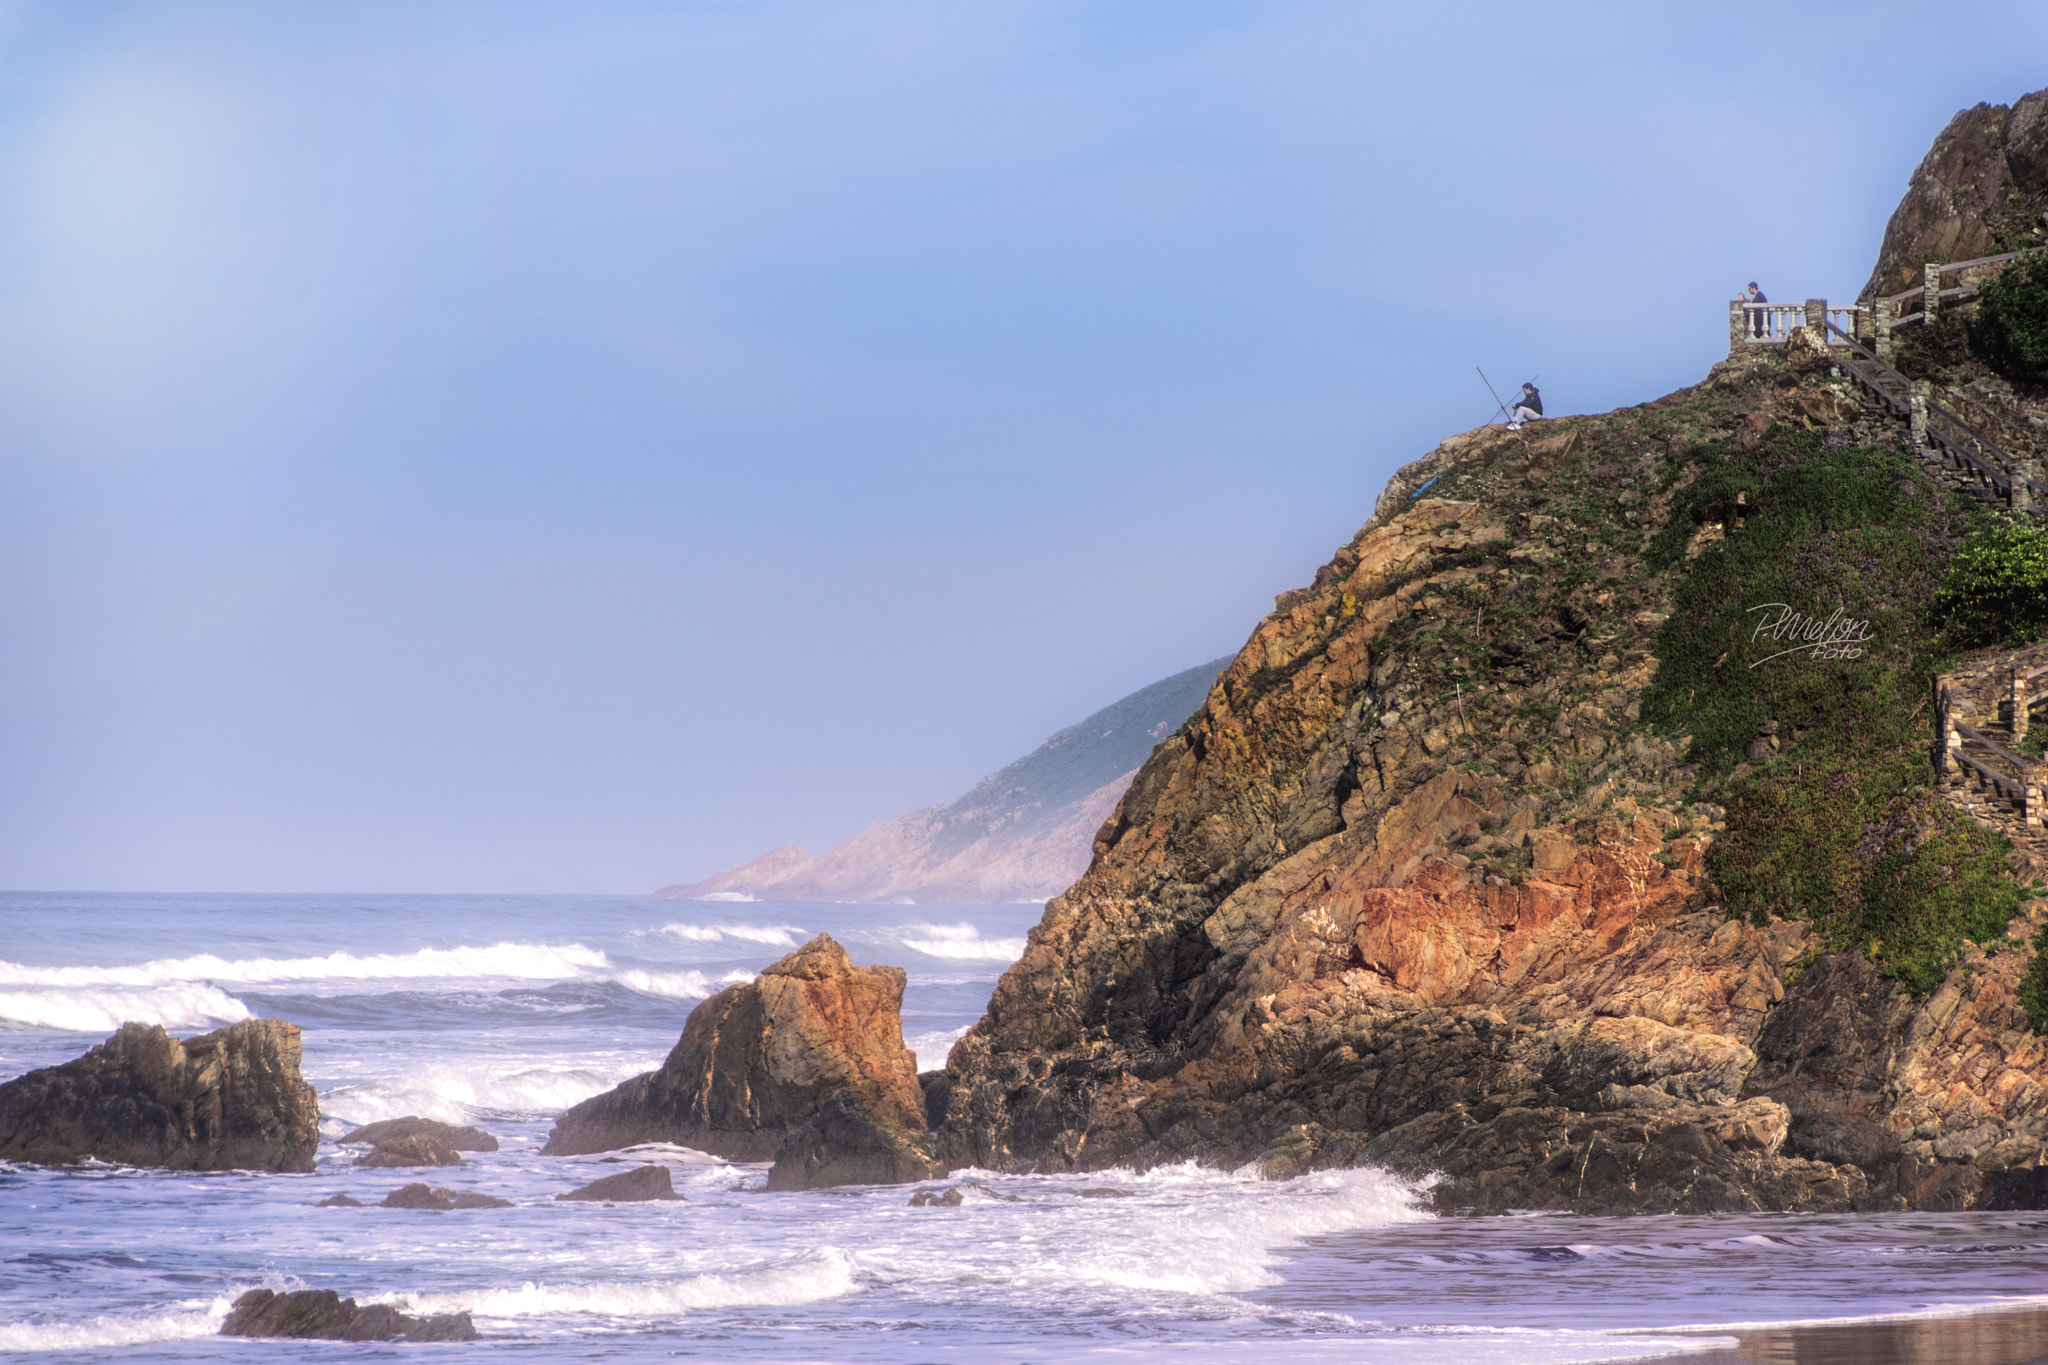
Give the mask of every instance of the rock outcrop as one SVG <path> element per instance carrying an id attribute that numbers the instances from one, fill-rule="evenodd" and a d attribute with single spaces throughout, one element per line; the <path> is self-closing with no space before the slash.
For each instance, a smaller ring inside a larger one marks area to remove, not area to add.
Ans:
<path id="1" fill-rule="evenodd" d="M 672 1142 L 740 1161 L 777 1160 L 776 1187 L 925 1178 L 934 1171 L 913 1054 L 903 1046 L 900 1014 L 906 974 L 896 967 L 856 968 L 829 935 L 822 935 L 764 970 L 756 981 L 729 987 L 696 1006 L 665 1064 L 565 1112 L 542 1152 L 560 1156 L 612 1150 L 644 1142 Z"/>
<path id="2" fill-rule="evenodd" d="M 463 1164 L 460 1154 L 444 1141 L 428 1133 L 420 1132 L 397 1137 L 378 1143 L 354 1162 L 355 1166 L 373 1168 L 432 1166 L 449 1166 Z"/>
<path id="3" fill-rule="evenodd" d="M 1906 194 L 1887 225 L 1876 267 L 1860 298 L 1889 296 L 1921 284 L 1924 263 L 1959 261 L 2048 244 L 2044 212 L 2048 212 L 2048 89 L 2023 96 L 2011 106 L 1981 104 L 1957 113 L 1913 173 Z"/>
<path id="4" fill-rule="evenodd" d="M 646 1165 L 627 1171 L 604 1177 L 571 1191 L 554 1196 L 557 1201 L 597 1202 L 681 1201 L 684 1197 L 674 1191 L 671 1174 L 667 1168 L 659 1165 Z"/>
<path id="5" fill-rule="evenodd" d="M 74 1061 L 29 1073 L 0 1086 L 0 1160 L 66 1165 L 90 1158 L 116 1163 L 184 1170 L 261 1169 L 275 1171 L 312 1171 L 319 1140 L 317 1095 L 300 1075 L 300 1028 L 281 1019 L 247 1020 L 209 1034 L 178 1041 L 160 1027 L 127 1023 L 107 1041 Z"/>
<path id="6" fill-rule="evenodd" d="M 512 1201 L 472 1191 L 458 1191 L 415 1182 L 401 1187 L 389 1193 L 380 1203 L 380 1207 L 411 1210 L 440 1211 L 503 1207 L 511 1207 Z M 347 1206 L 361 1206 L 357 1201 L 350 1200 Z"/>
<path id="7" fill-rule="evenodd" d="M 281 1294 L 268 1289 L 251 1290 L 237 1298 L 218 1333 L 223 1336 L 364 1341 L 449 1342 L 475 1340 L 478 1336 L 468 1312 L 420 1317 L 409 1316 L 388 1305 L 359 1306 L 352 1298 L 343 1299 L 333 1290 L 301 1290 Z"/>
<path id="8" fill-rule="evenodd" d="M 1824 352 L 1723 363 L 1706 383 L 1632 410 L 1455 436 L 1393 478 L 1367 523 L 1302 590 L 1282 595 L 1189 723 L 1163 742 L 1099 832 L 1088 873 L 1055 900 L 946 1067 L 937 1156 L 948 1165 L 1065 1172 L 1189 1159 L 1258 1166 L 1271 1177 L 1369 1161 L 1434 1183 L 1442 1208 L 1605 1212 L 1961 1207 L 1982 1200 L 1988 1177 L 2037 1168 L 2048 1127 L 2048 1062 L 2016 999 L 2027 954 L 1968 945 L 1940 988 L 1916 997 L 1803 920 L 1730 916 L 1707 864 L 1727 813 L 1700 795 L 1688 734 L 1637 724 L 1659 660 L 1685 567 L 1740 533 L 1748 506 L 1736 487 L 1675 523 L 1673 507 L 1703 470 L 1699 447 L 1792 463 L 1821 448 L 1888 445 L 1903 471 L 1913 465 L 1889 419 L 1831 380 Z M 1929 472 L 1898 478 L 1893 497 L 1941 507 Z M 1738 775 L 1778 759 L 1776 726 L 1760 730 Z M 2006 1174 L 1998 1197 L 2023 1202 L 2035 1186 Z"/>
<path id="9" fill-rule="evenodd" d="M 452 1151 L 497 1152 L 500 1145 L 494 1136 L 474 1126 L 460 1126 L 414 1116 L 405 1117 L 375 1122 L 357 1128 L 337 1140 L 342 1145 L 365 1145 L 373 1147 L 389 1144 L 397 1140 L 421 1137 L 431 1138 Z"/>
<path id="10" fill-rule="evenodd" d="M 961 798 L 879 822 L 820 858 L 792 844 L 700 882 L 665 888 L 655 895 L 676 898 L 739 895 L 797 901 L 911 901 L 919 903 L 984 903 L 1044 900 L 1072 882 L 1088 864 L 1091 838 L 1155 743 L 1193 713 L 1224 660 L 1217 660 L 1152 684 L 1052 736 L 1036 751 L 983 779 Z"/>

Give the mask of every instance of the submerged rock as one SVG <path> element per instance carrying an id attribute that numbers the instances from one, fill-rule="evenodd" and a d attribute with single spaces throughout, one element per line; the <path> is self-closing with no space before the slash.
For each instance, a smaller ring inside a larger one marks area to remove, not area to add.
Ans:
<path id="1" fill-rule="evenodd" d="M 262 1169 L 276 1171 L 311 1171 L 319 1141 L 317 1096 L 300 1074 L 300 1028 L 281 1019 L 250 1020 L 180 1042 L 161 1027 L 127 1023 L 105 1043 L 74 1061 L 28 1073 L 0 1087 L 0 1160 L 64 1165 L 91 1158 L 114 1163 L 184 1170 Z"/>
<path id="2" fill-rule="evenodd" d="M 512 1201 L 475 1192 L 459 1192 L 448 1188 L 432 1187 L 422 1182 L 414 1182 L 391 1192 L 380 1203 L 381 1207 L 416 1210 L 438 1211 L 512 1206 Z"/>
<path id="3" fill-rule="evenodd" d="M 318 1202 L 318 1207 L 343 1207 L 356 1208 L 367 1207 L 364 1202 L 345 1193 L 337 1193 Z"/>
<path id="4" fill-rule="evenodd" d="M 415 1133 L 379 1143 L 354 1162 L 355 1166 L 375 1168 L 460 1165 L 464 1163 L 456 1150 L 437 1137 L 424 1133 Z"/>
<path id="5" fill-rule="evenodd" d="M 846 1183 L 888 1183 L 927 1178 L 939 1172 L 932 1159 L 914 1056 L 902 1043 L 900 1012 L 906 974 L 896 967 L 857 968 L 827 934 L 763 970 L 757 981 L 729 987 L 697 1006 L 661 1070 L 643 1074 L 564 1113 L 542 1151 L 550 1155 L 577 1155 L 651 1142 L 679 1143 L 737 1161 L 777 1160 L 770 1188 L 787 1189 Z"/>
<path id="6" fill-rule="evenodd" d="M 225 1336 L 362 1341 L 446 1342 L 476 1340 L 478 1335 L 468 1312 L 420 1317 L 409 1316 L 387 1305 L 359 1306 L 353 1298 L 343 1299 L 333 1290 L 302 1290 L 280 1294 L 266 1288 L 249 1291 L 236 1299 L 218 1333 Z"/>
<path id="7" fill-rule="evenodd" d="M 648 1165 L 602 1178 L 572 1191 L 556 1195 L 557 1201 L 624 1202 L 662 1200 L 679 1201 L 684 1197 L 674 1191 L 670 1171 L 663 1165 Z"/>
<path id="8" fill-rule="evenodd" d="M 387 1145 L 397 1140 L 418 1137 L 429 1138 L 455 1151 L 494 1152 L 499 1150 L 498 1140 L 491 1134 L 473 1126 L 459 1126 L 415 1116 L 408 1116 L 360 1126 L 337 1140 L 340 1145 Z"/>

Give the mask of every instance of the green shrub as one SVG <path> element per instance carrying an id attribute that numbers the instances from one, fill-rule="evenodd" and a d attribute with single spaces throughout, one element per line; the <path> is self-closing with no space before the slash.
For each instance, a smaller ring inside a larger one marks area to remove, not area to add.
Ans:
<path id="1" fill-rule="evenodd" d="M 2048 626 L 2048 527 L 2010 524 L 1990 528 L 1968 537 L 1956 551 L 1935 607 L 1938 621 L 1954 644 L 1960 647 L 2027 642 L 2038 638 Z"/>
<path id="2" fill-rule="evenodd" d="M 2048 383 L 2048 251 L 2036 251 L 2014 262 L 1997 278 L 1981 287 L 1974 331 L 1975 347 L 2007 378 L 2020 383 Z"/>
<path id="3" fill-rule="evenodd" d="M 2035 1034 L 2048 1033 L 2048 926 L 2035 935 L 2033 943 L 2035 955 L 2018 988 L 2018 996 Z"/>
<path id="4" fill-rule="evenodd" d="M 1643 720 L 1692 735 L 1688 758 L 1699 765 L 1701 793 L 1726 806 L 1726 830 L 1709 851 L 1709 866 L 1730 911 L 1762 923 L 1774 915 L 1811 921 L 1831 951 L 1859 950 L 1915 993 L 1936 986 L 1969 942 L 1996 939 L 2019 906 L 2019 890 L 2004 872 L 2005 839 L 1942 802 L 1934 788 L 1925 705 L 1944 650 L 1933 607 L 1942 588 L 1947 548 L 1971 515 L 1907 456 L 1884 448 L 1828 450 L 1815 438 L 1778 431 L 1748 457 L 1723 444 L 1695 454 L 1700 469 L 1649 550 L 1654 567 L 1677 567 L 1698 527 L 1720 522 L 1727 538 L 1703 547 L 1687 567 L 1656 645 L 1660 668 L 1643 698 Z M 1813 621 L 1841 613 L 1869 625 L 1855 657 L 1781 651 L 1799 640 L 1759 638 L 1757 605 L 1776 602 Z"/>

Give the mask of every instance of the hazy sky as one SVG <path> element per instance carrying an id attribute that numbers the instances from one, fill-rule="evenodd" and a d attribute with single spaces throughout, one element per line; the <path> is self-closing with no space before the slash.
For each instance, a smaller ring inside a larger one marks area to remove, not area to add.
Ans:
<path id="1" fill-rule="evenodd" d="M 1364 519 L 1388 472 L 1491 412 L 1475 363 L 1503 385 L 1538 373 L 1552 412 L 1609 409 L 1695 381 L 1725 347 L 1725 299 L 1752 276 L 1774 297 L 1853 297 L 1911 168 L 1955 109 L 2048 86 L 2048 5 L 2025 3 L 1612 5 L 764 0 L 747 3 L 47 3 L 0 3 L 0 885 L 8 888 L 635 891 L 706 874 L 788 840 L 823 849 L 876 819 L 953 796 L 1062 726 L 1142 685 L 1238 646 L 1278 591 L 1301 584 Z"/>

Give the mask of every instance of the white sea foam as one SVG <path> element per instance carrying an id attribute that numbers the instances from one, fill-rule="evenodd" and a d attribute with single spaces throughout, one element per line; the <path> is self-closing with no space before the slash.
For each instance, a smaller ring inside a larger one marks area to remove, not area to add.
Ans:
<path id="1" fill-rule="evenodd" d="M 915 1066 L 920 1071 L 937 1068 L 943 1065 L 952 1047 L 968 1030 L 971 1025 L 963 1025 L 951 1030 L 928 1032 L 906 1037 L 905 1042 L 916 1057 Z"/>
<path id="2" fill-rule="evenodd" d="M 793 1258 L 724 1271 L 666 1279 L 587 1284 L 526 1283 L 516 1288 L 458 1293 L 387 1297 L 384 1301 L 410 1305 L 412 1311 L 432 1313 L 467 1311 L 488 1318 L 528 1318 L 587 1313 L 615 1317 L 663 1317 L 704 1309 L 796 1306 L 838 1297 L 856 1288 L 856 1268 L 851 1255 L 828 1248 Z"/>
<path id="3" fill-rule="evenodd" d="M 605 953 L 579 944 L 554 945 L 501 942 L 495 945 L 360 956 L 340 950 L 321 957 L 224 959 L 210 953 L 125 966 L 34 967 L 0 960 L 0 987 L 152 987 L 171 983 L 224 981 L 240 984 L 319 981 L 496 977 L 523 980 L 558 980 L 610 967 Z"/>
<path id="4" fill-rule="evenodd" d="M 703 925 L 675 922 L 663 926 L 656 932 L 678 939 L 691 942 L 713 942 L 731 940 L 755 943 L 773 947 L 796 948 L 807 931 L 793 926 L 754 926 L 725 924 Z"/>
<path id="5" fill-rule="evenodd" d="M 1013 962 L 1022 956 L 1026 945 L 1024 937 L 986 939 L 970 924 L 963 922 L 951 925 L 913 924 L 896 927 L 888 932 L 904 946 L 927 956 L 953 959 Z"/>
<path id="6" fill-rule="evenodd" d="M 72 1351 L 129 1346 L 214 1335 L 226 1314 L 229 1301 L 223 1297 L 204 1310 L 187 1310 L 129 1317 L 99 1316 L 85 1321 L 0 1323 L 0 1352 Z"/>
<path id="7" fill-rule="evenodd" d="M 752 903 L 757 899 L 749 893 L 729 891 L 720 891 L 708 893 L 695 899 L 709 902 Z"/>
<path id="8" fill-rule="evenodd" d="M 659 1057 L 640 1064 L 613 1069 L 534 1067 L 502 1072 L 453 1066 L 415 1066 L 398 1076 L 337 1087 L 318 1097 L 323 1117 L 341 1120 L 352 1127 L 379 1120 L 415 1115 L 444 1122 L 465 1123 L 485 1112 L 556 1113 L 612 1088 L 629 1076 L 659 1065 Z"/>
<path id="9" fill-rule="evenodd" d="M 109 1033 L 128 1021 L 158 1024 L 168 1028 L 203 1028 L 248 1019 L 252 1014 L 242 1002 L 215 986 L 194 981 L 147 987 L 102 986 L 71 988 L 0 989 L 0 1021 L 19 1026 L 74 1032 Z"/>

